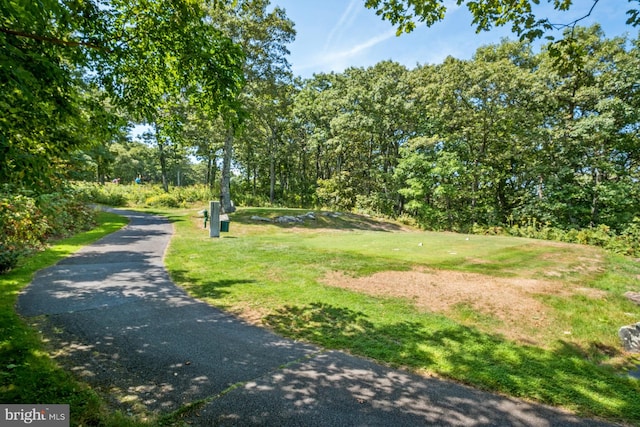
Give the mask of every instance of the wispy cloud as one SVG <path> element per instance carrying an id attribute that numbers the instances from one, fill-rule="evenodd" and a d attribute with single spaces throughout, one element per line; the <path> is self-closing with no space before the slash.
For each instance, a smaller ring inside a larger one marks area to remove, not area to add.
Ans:
<path id="1" fill-rule="evenodd" d="M 371 38 L 344 51 L 336 52 L 331 55 L 337 58 L 344 59 L 350 58 L 379 44 L 391 38 L 396 37 L 396 30 L 392 29 L 384 33 Z"/>
<path id="2" fill-rule="evenodd" d="M 329 33 L 325 41 L 324 46 L 324 50 L 326 50 L 330 47 L 333 42 L 335 38 L 340 36 L 352 25 L 362 8 L 361 4 L 361 0 L 351 0 L 337 22 L 333 27 Z"/>
<path id="3" fill-rule="evenodd" d="M 315 55 L 312 61 L 299 68 L 299 71 L 308 69 L 321 68 L 330 71 L 340 71 L 350 65 L 355 65 L 352 59 L 366 52 L 377 45 L 389 39 L 396 37 L 396 32 L 394 28 L 390 30 L 355 45 L 342 50 L 332 51 L 326 51 Z"/>

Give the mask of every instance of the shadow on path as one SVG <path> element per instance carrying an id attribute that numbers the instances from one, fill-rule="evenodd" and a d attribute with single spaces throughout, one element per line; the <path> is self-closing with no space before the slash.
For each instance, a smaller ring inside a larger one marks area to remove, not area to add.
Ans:
<path id="1" fill-rule="evenodd" d="M 131 222 L 127 227 L 99 241 L 52 267 L 41 271 L 19 297 L 17 309 L 49 339 L 51 350 L 60 363 L 109 399 L 114 406 L 129 411 L 165 415 L 199 401 L 183 413 L 182 420 L 194 425 L 302 425 L 306 426 L 371 425 L 517 425 L 538 426 L 561 425 L 605 425 L 575 417 L 554 409 L 504 398 L 440 380 L 427 379 L 381 366 L 363 359 L 289 340 L 249 324 L 194 299 L 172 283 L 163 266 L 163 256 L 173 230 L 171 224 L 163 218 L 134 212 L 116 211 L 129 217 Z M 288 322 L 292 312 L 283 311 L 273 321 Z M 211 283 L 217 290 L 221 283 Z"/>

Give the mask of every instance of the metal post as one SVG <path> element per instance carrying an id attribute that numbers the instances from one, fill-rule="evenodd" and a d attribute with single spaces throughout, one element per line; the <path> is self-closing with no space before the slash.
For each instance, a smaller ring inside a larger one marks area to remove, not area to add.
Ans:
<path id="1" fill-rule="evenodd" d="M 210 237 L 220 237 L 220 202 L 214 201 L 210 201 L 210 210 L 209 208 L 210 216 L 209 220 L 210 222 L 210 234 L 209 232 Z"/>

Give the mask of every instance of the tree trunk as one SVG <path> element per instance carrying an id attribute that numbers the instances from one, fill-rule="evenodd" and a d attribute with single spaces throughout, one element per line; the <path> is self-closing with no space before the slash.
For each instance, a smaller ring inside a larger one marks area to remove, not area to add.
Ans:
<path id="1" fill-rule="evenodd" d="M 594 227 L 598 224 L 599 214 L 599 196 L 598 198 L 599 186 L 601 179 L 599 168 L 595 168 L 593 174 L 594 182 L 592 199 L 591 206 L 591 214 L 590 227 Z"/>
<path id="2" fill-rule="evenodd" d="M 164 148 L 164 143 L 162 142 L 162 138 L 159 132 L 157 124 L 155 124 L 154 127 L 156 142 L 158 146 L 159 158 L 161 169 L 162 185 L 165 192 L 167 193 L 169 192 L 167 176 L 166 156 Z"/>
<path id="3" fill-rule="evenodd" d="M 214 179 L 213 175 L 212 170 L 213 161 L 212 156 L 208 156 L 207 161 L 206 181 L 205 182 L 206 185 L 210 190 L 213 189 L 213 185 Z"/>
<path id="4" fill-rule="evenodd" d="M 226 213 L 231 213 L 236 210 L 231 201 L 230 185 L 231 175 L 231 162 L 233 154 L 233 149 L 234 129 L 233 125 L 229 125 L 225 139 L 223 157 L 223 163 L 221 185 L 221 192 L 220 196 L 222 209 Z"/>
<path id="5" fill-rule="evenodd" d="M 273 135 L 270 139 L 269 147 L 270 147 L 269 151 L 270 163 L 269 169 L 270 177 L 270 204 L 274 205 L 273 204 L 275 200 L 276 171 L 275 164 L 276 163 L 275 154 L 274 139 Z"/>

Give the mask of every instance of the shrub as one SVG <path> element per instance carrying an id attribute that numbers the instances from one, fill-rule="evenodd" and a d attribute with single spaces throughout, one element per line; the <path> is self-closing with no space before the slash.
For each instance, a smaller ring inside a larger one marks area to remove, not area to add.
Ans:
<path id="1" fill-rule="evenodd" d="M 184 206 L 184 200 L 182 200 L 178 194 L 165 193 L 156 195 L 147 198 L 145 204 L 149 206 L 156 207 L 161 207 L 176 208 Z"/>
<path id="2" fill-rule="evenodd" d="M 640 256 L 640 217 L 636 217 L 620 234 L 609 240 L 606 247 L 607 249 L 619 254 L 635 256 Z"/>
<path id="3" fill-rule="evenodd" d="M 373 193 L 367 196 L 363 195 L 356 195 L 355 210 L 366 214 L 386 216 L 393 216 L 394 210 L 395 200 L 381 193 Z"/>
<path id="4" fill-rule="evenodd" d="M 5 187 L 0 192 L 0 271 L 4 272 L 16 266 L 20 258 L 34 251 L 41 249 L 48 240 L 55 237 L 66 236 L 75 232 L 87 229 L 94 225 L 95 212 L 89 208 L 73 193 L 64 192 L 35 196 L 27 192 L 23 194 L 16 190 Z"/>
<path id="5" fill-rule="evenodd" d="M 186 187 L 177 187 L 170 189 L 172 193 L 176 193 L 179 199 L 186 203 L 205 203 L 211 200 L 215 200 L 218 198 L 213 190 L 204 185 L 193 185 Z"/>
<path id="6" fill-rule="evenodd" d="M 36 204 L 34 198 L 20 194 L 10 194 L 5 188 L 5 192 L 0 193 L 0 273 L 15 267 L 20 258 L 41 245 L 47 230 L 47 226 L 43 219 L 42 213 Z"/>
<path id="7" fill-rule="evenodd" d="M 608 226 L 603 224 L 593 228 L 575 229 L 564 230 L 556 227 L 544 226 L 537 226 L 533 223 L 527 223 L 522 228 L 516 224 L 510 227 L 506 230 L 506 234 L 519 237 L 558 241 L 602 247 L 613 252 L 625 255 L 636 256 L 640 256 L 640 218 L 636 218 L 619 234 L 615 234 L 613 230 Z M 491 228 L 475 226 L 473 230 L 474 234 L 490 234 L 496 228 Z"/>
<path id="8" fill-rule="evenodd" d="M 93 183 L 78 183 L 73 186 L 78 198 L 88 203 L 93 203 L 117 207 L 127 205 L 128 197 L 130 190 L 129 186 L 114 185 L 110 184 L 105 185 L 101 185 Z"/>

